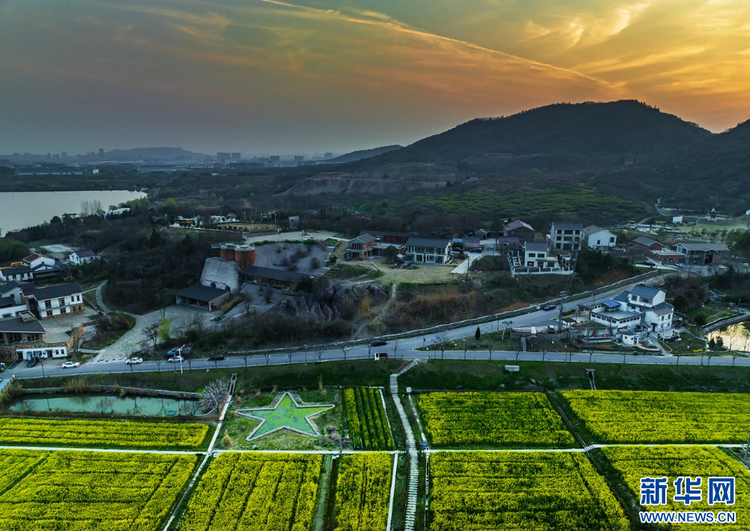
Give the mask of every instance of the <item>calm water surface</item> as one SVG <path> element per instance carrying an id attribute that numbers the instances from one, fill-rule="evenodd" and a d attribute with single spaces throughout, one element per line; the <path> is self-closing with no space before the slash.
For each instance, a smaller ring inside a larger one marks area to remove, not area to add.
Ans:
<path id="1" fill-rule="evenodd" d="M 0 192 L 0 237 L 7 232 L 41 224 L 48 221 L 55 216 L 60 216 L 65 213 L 80 213 L 82 201 L 100 200 L 104 210 L 108 210 L 110 205 L 117 205 L 126 201 L 145 197 L 146 193 L 121 190 L 108 190 L 106 191 L 45 192 Z"/>
<path id="2" fill-rule="evenodd" d="M 65 396 L 50 396 L 32 395 L 20 398 L 11 405 L 9 409 L 13 411 L 22 412 L 32 411 L 39 412 L 65 412 L 88 413 L 159 417 L 181 415 L 191 416 L 202 414 L 198 401 L 193 401 L 146 397 L 129 397 L 85 395 Z"/>

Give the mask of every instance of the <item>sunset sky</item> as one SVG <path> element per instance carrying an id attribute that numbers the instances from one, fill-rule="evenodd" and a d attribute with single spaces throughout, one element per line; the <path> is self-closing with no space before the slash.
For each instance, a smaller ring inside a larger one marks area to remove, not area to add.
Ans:
<path id="1" fill-rule="evenodd" d="M 0 0 L 0 152 L 79 152 L 153 146 L 177 146 L 206 153 L 241 150 L 248 153 L 341 152 L 397 143 L 407 144 L 478 116 L 498 116 L 549 103 L 637 99 L 718 132 L 750 118 L 750 3 L 745 0 L 399 0 L 229 0 L 212 2 L 197 0 Z"/>

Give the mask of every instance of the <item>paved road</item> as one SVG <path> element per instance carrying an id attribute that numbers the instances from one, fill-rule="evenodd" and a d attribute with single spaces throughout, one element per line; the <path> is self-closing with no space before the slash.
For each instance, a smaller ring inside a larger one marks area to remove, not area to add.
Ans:
<path id="1" fill-rule="evenodd" d="M 318 361 L 317 353 L 309 350 L 306 355 L 304 352 L 293 352 L 291 357 L 287 354 L 256 355 L 248 356 L 247 361 L 242 357 L 231 357 L 219 362 L 210 362 L 203 358 L 186 361 L 183 365 L 164 362 L 158 364 L 152 361 L 146 361 L 139 365 L 129 366 L 122 362 L 87 364 L 75 369 L 62 369 L 58 360 L 50 361 L 32 368 L 21 366 L 9 371 L 19 379 L 41 377 L 43 370 L 45 376 L 69 376 L 75 374 L 118 373 L 166 371 L 209 370 L 216 368 L 235 368 L 274 365 L 312 363 Z M 599 363 L 649 365 L 675 365 L 750 366 L 750 358 L 725 356 L 680 356 L 662 356 L 635 354 L 615 354 L 550 352 L 544 353 L 533 352 L 521 353 L 503 351 L 491 353 L 491 361 L 536 361 L 574 363 Z M 464 359 L 464 351 L 445 351 L 444 355 L 439 351 L 420 351 L 404 349 L 400 343 L 394 357 L 394 345 L 373 348 L 371 352 L 380 351 L 389 351 L 389 357 L 401 359 L 448 359 L 490 360 L 489 351 L 467 351 Z M 346 360 L 367 359 L 370 355 L 367 347 L 353 347 L 346 355 Z M 344 353 L 340 350 L 329 350 L 322 353 L 321 361 L 344 361 Z"/>
<path id="2" fill-rule="evenodd" d="M 385 346 L 378 347 L 358 346 L 347 349 L 346 355 L 341 349 L 326 348 L 322 352 L 311 346 L 306 353 L 301 350 L 292 352 L 291 357 L 286 353 L 265 355 L 259 354 L 246 357 L 232 356 L 221 362 L 208 362 L 205 358 L 189 360 L 182 364 L 147 361 L 137 366 L 127 366 L 122 359 L 89 363 L 75 369 L 64 369 L 60 367 L 64 360 L 47 360 L 44 364 L 28 369 L 24 363 L 8 371 L 17 378 L 41 378 L 43 369 L 45 377 L 78 374 L 145 372 L 191 370 L 209 370 L 215 368 L 233 368 L 296 363 L 310 363 L 318 361 L 338 361 L 346 359 L 368 359 L 376 352 L 387 352 L 389 357 L 401 359 L 435 359 L 435 351 L 418 351 L 418 347 L 433 345 L 444 339 L 450 341 L 474 336 L 477 325 L 470 325 L 449 331 L 439 338 L 434 335 L 419 336 L 390 342 Z M 740 357 L 733 360 L 731 356 L 714 356 L 709 360 L 708 356 L 684 356 L 680 357 L 639 354 L 599 354 L 554 352 L 538 353 L 492 352 L 491 360 L 512 360 L 587 363 L 612 363 L 670 365 L 695 365 L 750 366 L 750 358 Z M 511 327 L 542 326 L 554 323 L 559 312 L 541 310 L 506 320 L 499 320 L 479 325 L 482 334 Z M 468 351 L 465 359 L 490 359 L 489 351 Z M 464 359 L 464 351 L 445 351 L 444 359 Z M 627 287 L 596 295 L 596 300 L 609 299 Z M 566 302 L 564 310 L 574 310 L 580 302 L 593 301 L 593 296 L 582 301 Z M 444 357 L 438 349 L 437 358 Z"/>

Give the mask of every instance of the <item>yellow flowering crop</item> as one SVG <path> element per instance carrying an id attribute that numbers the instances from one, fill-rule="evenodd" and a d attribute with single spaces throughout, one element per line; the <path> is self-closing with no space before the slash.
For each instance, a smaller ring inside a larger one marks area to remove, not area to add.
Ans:
<path id="1" fill-rule="evenodd" d="M 569 447 L 575 445 L 575 441 L 543 393 L 515 393 L 507 392 L 489 393 L 467 392 L 437 392 L 419 395 L 419 406 L 426 430 L 433 446 L 461 447 Z"/>
<path id="2" fill-rule="evenodd" d="M 573 411 L 585 424 L 587 429 L 594 435 L 598 442 L 627 443 L 738 443 L 747 441 L 750 424 L 750 394 L 632 391 L 588 391 L 576 390 L 561 392 Z"/>
<path id="3" fill-rule="evenodd" d="M 223 453 L 213 461 L 201 479 L 179 528 L 182 531 L 199 531 L 232 529 L 238 531 L 306 531 L 310 529 L 315 505 L 322 458 L 320 454 L 301 454 Z"/>
<path id="4" fill-rule="evenodd" d="M 155 531 L 159 529 L 187 482 L 198 458 L 194 455 L 64 451 L 57 452 L 14 450 L 3 450 L 0 455 L 0 528 L 4 531 L 45 531 L 55 529 L 69 529 L 79 531 Z"/>
<path id="5" fill-rule="evenodd" d="M 584 454 L 569 452 L 443 452 L 432 454 L 429 461 L 432 486 L 430 494 L 430 531 L 559 531 L 586 531 L 595 529 L 599 531 L 625 531 L 629 529 L 629 523 L 622 509 L 603 478 L 599 476 Z"/>
<path id="6" fill-rule="evenodd" d="M 393 457 L 386 453 L 359 453 L 361 454 L 346 455 L 340 459 L 336 487 L 336 531 L 386 531 L 387 517 L 389 504 Z"/>

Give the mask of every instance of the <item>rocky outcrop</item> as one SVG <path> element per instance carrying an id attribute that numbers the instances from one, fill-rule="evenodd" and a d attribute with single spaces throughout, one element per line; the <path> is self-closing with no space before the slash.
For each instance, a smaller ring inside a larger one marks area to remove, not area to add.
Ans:
<path id="1" fill-rule="evenodd" d="M 279 312 L 284 315 L 305 320 L 311 319 L 317 321 L 333 321 L 349 311 L 358 309 L 363 300 L 369 297 L 373 304 L 376 305 L 387 301 L 389 297 L 388 289 L 379 284 L 356 284 L 344 281 L 340 281 L 330 284 L 317 293 L 298 297 L 290 297 L 284 300 L 279 306 Z"/>

